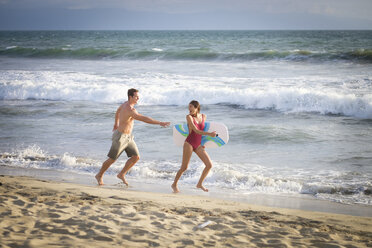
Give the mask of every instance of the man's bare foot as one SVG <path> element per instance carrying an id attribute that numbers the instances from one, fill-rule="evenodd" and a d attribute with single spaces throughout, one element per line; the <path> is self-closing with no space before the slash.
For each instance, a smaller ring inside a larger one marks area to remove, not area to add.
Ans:
<path id="1" fill-rule="evenodd" d="M 173 193 L 179 193 L 180 191 L 177 186 L 177 185 L 172 184 L 171 187 L 173 189 Z"/>
<path id="2" fill-rule="evenodd" d="M 197 185 L 196 187 L 201 189 L 205 192 L 209 192 L 207 191 L 209 190 L 202 185 Z"/>
<path id="3" fill-rule="evenodd" d="M 100 186 L 104 185 L 103 181 L 102 176 L 99 176 L 98 173 L 95 177 L 97 181 L 99 186 Z"/>
<path id="4" fill-rule="evenodd" d="M 121 179 L 126 186 L 130 186 L 129 185 L 124 176 L 119 174 L 118 173 L 117 178 Z"/>

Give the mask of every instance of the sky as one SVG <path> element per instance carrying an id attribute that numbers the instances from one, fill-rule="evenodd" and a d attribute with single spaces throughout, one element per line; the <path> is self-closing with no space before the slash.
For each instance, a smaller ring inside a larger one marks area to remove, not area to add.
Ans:
<path id="1" fill-rule="evenodd" d="M 372 0 L 0 0 L 0 30 L 263 30 L 294 29 L 372 29 Z"/>

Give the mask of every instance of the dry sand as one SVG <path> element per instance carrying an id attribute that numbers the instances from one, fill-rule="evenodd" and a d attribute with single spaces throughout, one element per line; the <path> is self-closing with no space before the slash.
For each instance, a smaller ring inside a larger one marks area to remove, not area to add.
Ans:
<path id="1" fill-rule="evenodd" d="M 227 201 L 198 196 L 140 192 L 123 189 L 87 186 L 34 179 L 26 177 L 0 176 L 0 247 L 197 247 L 372 247 L 372 218 L 296 210 L 280 209 L 250 205 L 245 203 Z M 204 223 L 209 224 L 204 227 L 198 226 Z"/>

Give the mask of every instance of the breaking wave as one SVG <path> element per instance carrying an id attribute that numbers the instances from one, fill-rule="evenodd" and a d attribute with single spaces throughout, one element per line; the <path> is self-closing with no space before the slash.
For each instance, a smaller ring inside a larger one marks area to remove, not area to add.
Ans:
<path id="1" fill-rule="evenodd" d="M 261 86 L 242 88 L 236 88 L 225 86 L 205 86 L 201 84 L 197 86 L 177 85 L 164 85 L 168 79 L 152 84 L 141 87 L 141 96 L 140 105 L 177 105 L 182 106 L 194 99 L 197 99 L 204 104 L 233 105 L 248 109 L 260 109 L 284 112 L 315 112 L 313 113 L 351 116 L 364 119 L 372 119 L 372 95 L 368 94 L 359 96 L 348 92 L 338 91 L 329 92 L 325 89 L 297 87 L 274 87 L 266 89 Z M 110 103 L 122 102 L 126 97 L 127 90 L 133 83 L 132 79 L 124 79 L 108 78 L 81 73 L 45 72 L 24 72 L 18 71 L 14 72 L 8 71 L 0 83 L 0 100 L 30 100 L 86 101 Z"/>
<path id="2" fill-rule="evenodd" d="M 87 47 L 74 49 L 70 47 L 38 48 L 15 46 L 10 46 L 5 48 L 0 48 L 0 56 L 35 58 L 56 58 L 85 59 L 97 60 L 104 59 L 156 60 L 185 60 L 208 61 L 236 61 L 240 62 L 249 61 L 275 60 L 294 61 L 307 61 L 322 62 L 339 60 L 342 61 L 350 61 L 357 62 L 372 63 L 372 49 L 360 49 L 340 52 L 323 52 L 303 50 L 295 50 L 281 51 L 277 50 L 257 51 L 252 51 L 241 53 L 215 51 L 209 48 L 198 48 L 174 50 L 174 49 L 149 48 L 144 49 L 122 48 L 101 48 Z"/>

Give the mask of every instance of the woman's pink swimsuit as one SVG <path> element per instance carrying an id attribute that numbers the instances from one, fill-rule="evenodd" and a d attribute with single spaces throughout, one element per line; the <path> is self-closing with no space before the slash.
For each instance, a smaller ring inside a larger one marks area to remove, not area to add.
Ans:
<path id="1" fill-rule="evenodd" d="M 202 135 L 198 134 L 192 130 L 190 134 L 188 136 L 185 141 L 190 144 L 193 148 L 193 150 L 195 150 L 201 145 Z M 198 130 L 199 130 L 203 131 L 205 125 L 204 116 L 202 116 L 202 121 L 199 125 L 195 120 L 193 116 L 192 118 L 194 123 Z"/>

